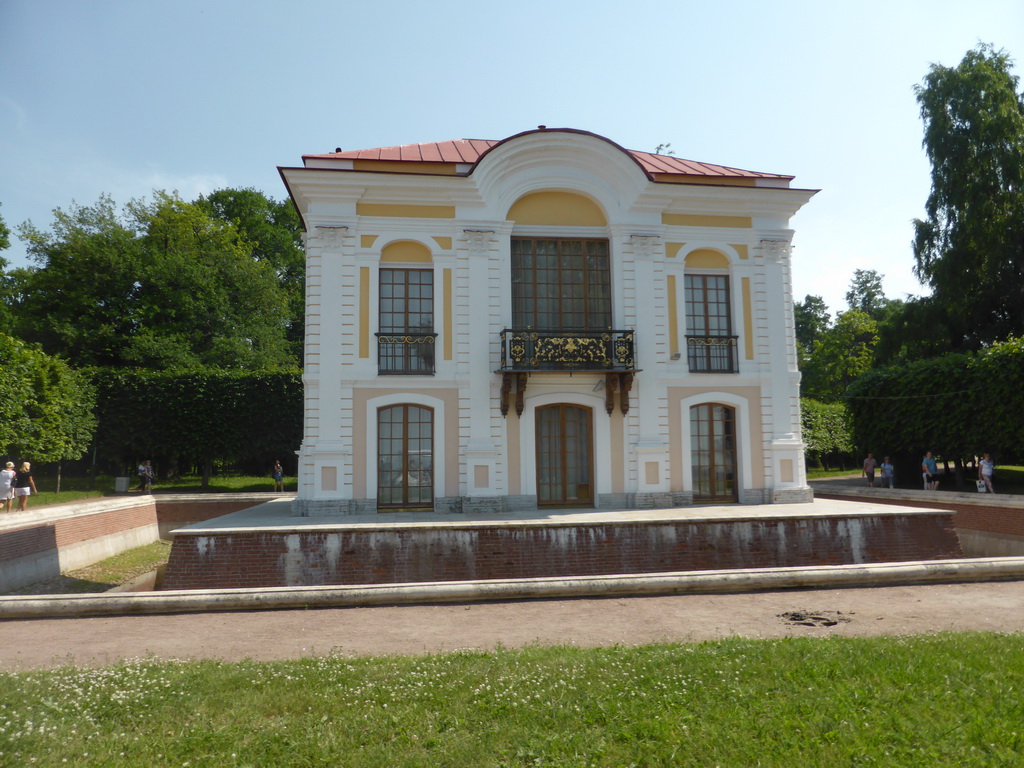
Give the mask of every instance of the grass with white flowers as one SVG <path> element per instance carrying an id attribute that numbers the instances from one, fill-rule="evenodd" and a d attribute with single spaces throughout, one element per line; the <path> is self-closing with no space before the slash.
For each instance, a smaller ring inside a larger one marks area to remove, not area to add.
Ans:
<path id="1" fill-rule="evenodd" d="M 699 644 L 609 648 L 541 647 L 491 652 L 467 651 L 420 657 L 351 658 L 335 656 L 276 663 L 169 662 L 140 660 L 100 669 L 68 667 L 0 675 L 0 765 L 23 766 L 431 766 L 786 766 L 1019 766 L 1024 745 L 1024 635 L 976 633 L 893 638 L 733 640 Z"/>

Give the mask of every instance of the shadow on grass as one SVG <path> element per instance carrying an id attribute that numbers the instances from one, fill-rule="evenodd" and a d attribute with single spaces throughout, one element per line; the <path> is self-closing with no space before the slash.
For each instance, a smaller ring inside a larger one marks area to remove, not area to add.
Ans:
<path id="1" fill-rule="evenodd" d="M 45 581 L 32 584 L 2 594 L 10 596 L 103 593 L 115 587 L 116 583 L 101 582 L 61 575 Z"/>

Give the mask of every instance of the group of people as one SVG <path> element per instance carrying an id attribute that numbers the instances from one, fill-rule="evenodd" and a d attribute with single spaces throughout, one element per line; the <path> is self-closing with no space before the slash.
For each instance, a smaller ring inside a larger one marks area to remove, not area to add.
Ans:
<path id="1" fill-rule="evenodd" d="M 888 456 L 884 457 L 883 461 L 880 466 L 870 451 L 863 463 L 862 476 L 866 478 L 868 487 L 874 487 L 876 469 L 880 469 L 883 487 L 894 488 L 894 468 Z M 924 490 L 937 490 L 940 482 L 937 463 L 931 451 L 927 451 L 921 462 L 921 470 Z M 989 453 L 985 453 L 978 463 L 978 490 L 990 493 L 994 493 L 993 481 L 995 466 Z"/>
<path id="2" fill-rule="evenodd" d="M 881 465 L 878 464 L 872 453 L 869 452 L 863 464 L 862 476 L 867 477 L 867 483 L 869 487 L 874 487 L 875 473 L 876 469 L 880 469 L 881 473 L 881 478 L 883 485 L 890 488 L 894 488 L 894 468 L 889 457 L 885 456 Z"/>
<path id="3" fill-rule="evenodd" d="M 14 497 L 19 499 L 18 511 L 27 511 L 28 497 L 33 493 L 38 493 L 32 475 L 30 462 L 24 461 L 19 469 L 15 470 L 15 462 L 7 461 L 4 469 L 0 471 L 0 508 L 6 506 L 5 512 L 12 512 Z"/>

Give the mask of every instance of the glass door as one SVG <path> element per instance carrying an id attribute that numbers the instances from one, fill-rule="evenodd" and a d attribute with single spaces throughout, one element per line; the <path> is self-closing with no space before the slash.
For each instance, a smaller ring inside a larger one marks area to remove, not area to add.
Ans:
<path id="1" fill-rule="evenodd" d="M 703 404 L 690 407 L 692 480 L 695 503 L 731 503 L 738 501 L 735 418 L 735 409 L 719 404 Z"/>
<path id="2" fill-rule="evenodd" d="M 536 414 L 536 437 L 538 506 L 593 506 L 594 500 L 592 454 L 591 409 L 567 404 L 558 404 L 539 408 Z"/>
<path id="3" fill-rule="evenodd" d="M 378 510 L 431 511 L 434 505 L 433 468 L 433 411 L 429 408 L 413 405 L 395 405 L 378 410 Z"/>

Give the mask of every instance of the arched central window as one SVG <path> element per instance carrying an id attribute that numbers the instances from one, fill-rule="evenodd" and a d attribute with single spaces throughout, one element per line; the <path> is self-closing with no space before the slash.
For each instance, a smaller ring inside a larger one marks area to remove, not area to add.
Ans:
<path id="1" fill-rule="evenodd" d="M 549 331 L 579 331 L 608 330 L 612 324 L 609 243 L 603 239 L 559 239 L 513 238 L 511 242 L 512 276 L 513 327 L 520 329 L 530 328 Z"/>

